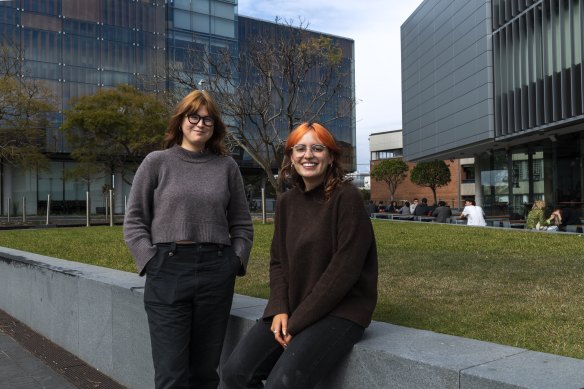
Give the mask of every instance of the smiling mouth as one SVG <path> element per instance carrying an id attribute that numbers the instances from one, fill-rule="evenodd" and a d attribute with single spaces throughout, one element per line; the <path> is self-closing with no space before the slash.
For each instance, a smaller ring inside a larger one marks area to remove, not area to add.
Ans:
<path id="1" fill-rule="evenodd" d="M 315 167 L 316 165 L 316 163 L 303 163 L 302 166 L 305 167 Z"/>

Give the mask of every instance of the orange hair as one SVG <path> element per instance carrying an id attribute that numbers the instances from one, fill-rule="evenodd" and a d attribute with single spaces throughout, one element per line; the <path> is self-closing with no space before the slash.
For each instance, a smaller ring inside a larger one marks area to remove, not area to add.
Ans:
<path id="1" fill-rule="evenodd" d="M 280 177 L 283 177 L 293 185 L 298 186 L 304 189 L 304 183 L 301 176 L 297 174 L 296 170 L 292 168 L 291 158 L 293 147 L 308 131 L 314 131 L 317 137 L 327 149 L 331 156 L 332 160 L 330 167 L 326 171 L 324 180 L 325 190 L 325 200 L 328 200 L 332 195 L 335 189 L 344 182 L 348 181 L 345 176 L 345 172 L 340 163 L 341 157 L 341 151 L 336 142 L 332 134 L 325 127 L 318 123 L 312 123 L 306 122 L 297 126 L 289 135 L 285 145 L 285 154 L 283 166 L 280 172 Z"/>

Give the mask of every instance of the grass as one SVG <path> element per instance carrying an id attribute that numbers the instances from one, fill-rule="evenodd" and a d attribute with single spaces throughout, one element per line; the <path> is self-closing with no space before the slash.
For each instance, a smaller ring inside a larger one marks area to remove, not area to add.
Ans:
<path id="1" fill-rule="evenodd" d="M 374 221 L 379 257 L 379 299 L 374 319 L 401 325 L 584 359 L 584 262 L 583 237 L 574 234 L 544 233 L 423 223 Z M 123 242 L 121 227 L 91 227 L 54 229 L 0 231 L 0 245 L 50 256 L 135 272 L 132 259 Z M 237 293 L 266 298 L 269 292 L 268 277 L 269 250 L 273 226 L 256 223 L 255 240 L 247 276 L 237 280 Z"/>

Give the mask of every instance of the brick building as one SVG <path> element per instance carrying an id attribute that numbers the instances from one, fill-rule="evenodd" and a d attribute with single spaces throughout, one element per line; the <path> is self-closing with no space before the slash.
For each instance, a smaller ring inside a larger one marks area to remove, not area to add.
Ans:
<path id="1" fill-rule="evenodd" d="M 461 208 L 465 199 L 474 199 L 474 159 L 445 160 L 451 172 L 451 182 L 446 186 L 437 189 L 437 201 L 443 200 L 450 206 L 454 208 Z M 402 158 L 402 130 L 390 131 L 370 134 L 369 138 L 371 157 L 371 169 L 378 164 L 381 160 L 393 158 Z M 413 198 L 427 198 L 429 204 L 433 205 L 433 195 L 430 188 L 418 186 L 410 181 L 409 175 L 416 163 L 407 162 L 409 169 L 408 176 L 397 188 L 394 198 L 400 204 L 406 200 L 411 202 Z M 372 178 L 371 183 L 371 199 L 375 202 L 383 201 L 386 203 L 391 200 L 387 185 Z"/>

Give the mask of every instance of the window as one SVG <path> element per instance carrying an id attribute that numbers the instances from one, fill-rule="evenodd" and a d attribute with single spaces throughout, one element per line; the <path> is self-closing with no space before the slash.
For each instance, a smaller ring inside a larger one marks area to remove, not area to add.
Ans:
<path id="1" fill-rule="evenodd" d="M 403 149 L 392 149 L 394 150 L 390 150 L 376 151 L 372 152 L 372 160 L 378 160 L 394 158 L 403 156 Z"/>

